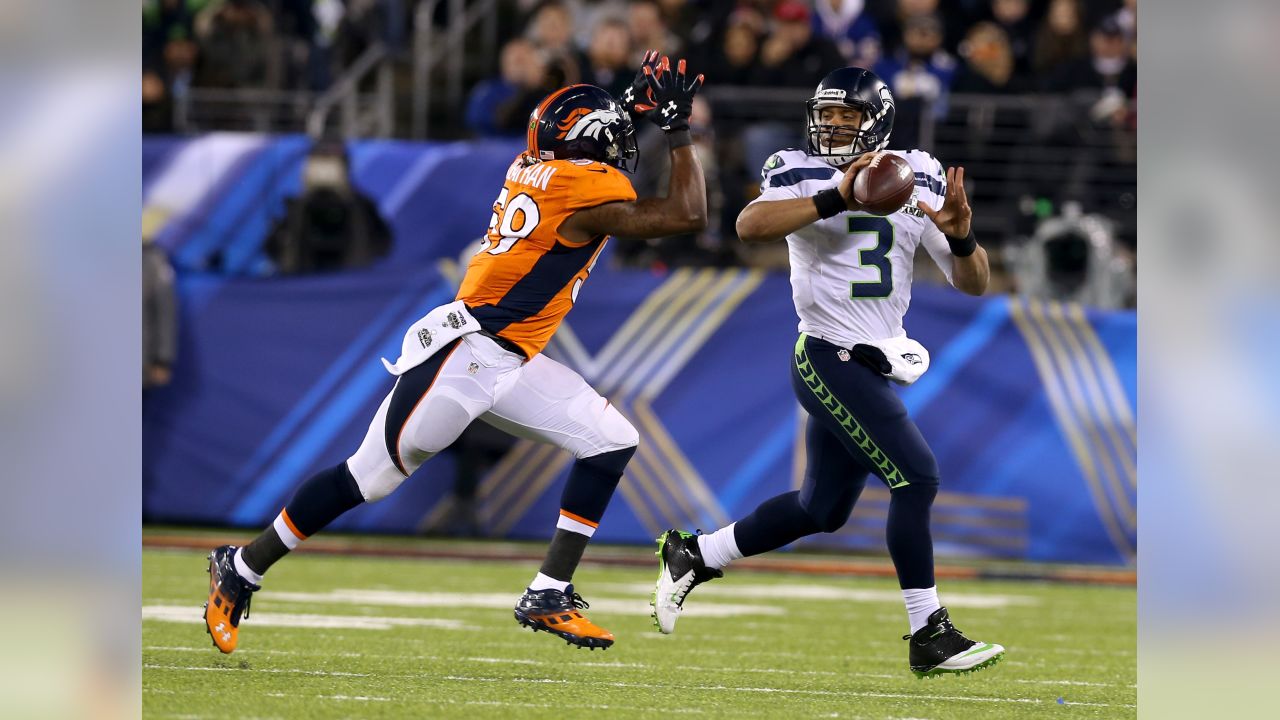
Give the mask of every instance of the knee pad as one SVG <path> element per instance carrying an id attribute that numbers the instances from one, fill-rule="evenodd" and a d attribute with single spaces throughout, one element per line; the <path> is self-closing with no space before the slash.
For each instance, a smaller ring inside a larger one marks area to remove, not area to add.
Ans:
<path id="1" fill-rule="evenodd" d="M 639 441 L 638 431 L 617 409 L 613 404 L 606 401 L 603 408 L 591 414 L 590 427 L 595 431 L 580 439 L 585 441 L 577 448 L 569 448 L 575 450 L 575 456 L 581 459 L 636 447 Z M 600 398 L 592 392 L 591 403 L 599 402 Z"/>
<path id="2" fill-rule="evenodd" d="M 392 460 L 380 442 L 365 442 L 347 461 L 347 466 L 361 494 L 367 502 L 373 502 L 385 497 L 395 490 L 406 478 Z"/>

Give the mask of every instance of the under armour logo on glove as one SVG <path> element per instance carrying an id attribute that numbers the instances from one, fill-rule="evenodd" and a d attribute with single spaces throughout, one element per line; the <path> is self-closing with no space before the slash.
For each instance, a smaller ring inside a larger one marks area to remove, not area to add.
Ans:
<path id="1" fill-rule="evenodd" d="M 646 79 L 646 70 L 650 70 L 657 68 L 661 55 L 655 50 L 649 50 L 645 55 L 642 61 L 641 68 L 637 73 L 630 86 L 625 89 L 620 99 L 620 103 L 630 116 L 634 122 L 640 118 L 649 116 L 657 107 Z"/>
<path id="2" fill-rule="evenodd" d="M 655 107 L 661 107 L 660 111 L 647 115 L 653 122 L 667 132 L 687 130 L 689 126 L 688 119 L 692 111 L 692 100 L 703 84 L 704 77 L 701 73 L 686 85 L 686 63 L 683 59 L 678 61 L 676 72 L 672 73 L 668 57 L 663 57 L 656 67 L 644 66 L 641 71 L 644 76 L 650 97 L 655 101 Z"/>

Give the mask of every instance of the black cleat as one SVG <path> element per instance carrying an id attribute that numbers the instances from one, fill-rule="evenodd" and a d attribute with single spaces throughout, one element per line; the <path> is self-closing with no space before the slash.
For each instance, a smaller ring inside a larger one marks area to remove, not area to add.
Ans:
<path id="1" fill-rule="evenodd" d="M 237 546 L 225 545 L 215 549 L 208 557 L 210 561 L 208 571 L 210 575 L 209 596 L 204 609 L 206 629 L 214 644 L 221 652 L 229 654 L 236 649 L 238 642 L 238 625 L 242 617 L 248 618 L 251 597 L 260 587 L 245 580 L 236 572 L 233 560 Z"/>
<path id="2" fill-rule="evenodd" d="M 685 599 L 694 587 L 709 580 L 723 577 L 723 571 L 706 566 L 701 555 L 696 535 L 672 529 L 664 532 L 656 539 L 659 549 L 656 554 L 660 560 L 660 572 L 651 602 L 653 608 L 652 617 L 659 631 L 665 634 L 673 633 Z"/>
<path id="3" fill-rule="evenodd" d="M 598 648 L 606 649 L 614 643 L 613 634 L 595 624 L 581 613 L 579 609 L 588 609 L 589 605 L 573 588 L 571 583 L 564 591 L 549 589 L 536 591 L 527 589 L 514 609 L 514 616 L 521 625 L 532 629 L 536 632 L 542 630 L 555 634 L 570 644 L 583 648 Z"/>
<path id="4" fill-rule="evenodd" d="M 1001 645 L 976 642 L 968 639 L 951 623 L 947 609 L 943 606 L 929 616 L 927 625 L 911 635 L 904 635 L 903 639 L 909 641 L 909 661 L 911 670 L 920 678 L 946 674 L 960 674 L 973 672 L 994 665 L 1003 658 L 1005 650 Z"/>

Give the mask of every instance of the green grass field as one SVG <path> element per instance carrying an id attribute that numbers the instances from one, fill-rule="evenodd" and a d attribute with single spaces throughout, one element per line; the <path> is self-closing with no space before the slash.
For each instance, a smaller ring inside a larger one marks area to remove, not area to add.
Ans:
<path id="1" fill-rule="evenodd" d="M 1002 643 L 1009 649 L 1005 662 L 976 674 L 918 680 L 907 670 L 906 619 L 896 584 L 891 579 L 830 577 L 739 571 L 695 590 L 675 636 L 662 636 L 650 625 L 648 600 L 657 568 L 583 565 L 575 584 L 593 606 L 588 615 L 619 638 L 612 649 L 594 652 L 571 647 L 555 637 L 522 629 L 512 618 L 511 607 L 536 569 L 536 563 L 297 554 L 274 567 L 241 627 L 240 650 L 226 657 L 212 647 L 199 616 L 207 585 L 203 552 L 146 548 L 143 553 L 143 715 L 156 718 L 575 718 L 597 713 L 610 718 L 837 718 L 962 720 L 968 718 L 1136 718 L 1135 595 L 1133 588 L 1020 582 L 942 581 L 939 590 L 957 625 L 972 638 Z M 640 556 L 644 548 L 610 552 Z"/>

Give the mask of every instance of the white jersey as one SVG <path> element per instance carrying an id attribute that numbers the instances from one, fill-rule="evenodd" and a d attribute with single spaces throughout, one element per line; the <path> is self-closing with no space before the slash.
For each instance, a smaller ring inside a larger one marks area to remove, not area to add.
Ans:
<path id="1" fill-rule="evenodd" d="M 945 172 L 939 161 L 925 151 L 888 151 L 906 160 L 915 174 L 916 189 L 910 201 L 899 211 L 884 217 L 862 212 L 846 212 L 814 223 L 787 235 L 794 303 L 801 331 L 844 347 L 904 335 L 902 320 L 910 302 L 914 255 L 922 243 L 950 282 L 952 277 L 952 253 L 943 233 L 915 205 L 921 200 L 935 210 L 941 208 L 946 188 Z M 764 202 L 812 196 L 825 189 L 836 188 L 844 173 L 819 158 L 809 157 L 803 150 L 787 149 L 770 157 L 762 171 L 762 195 L 753 202 Z"/>

